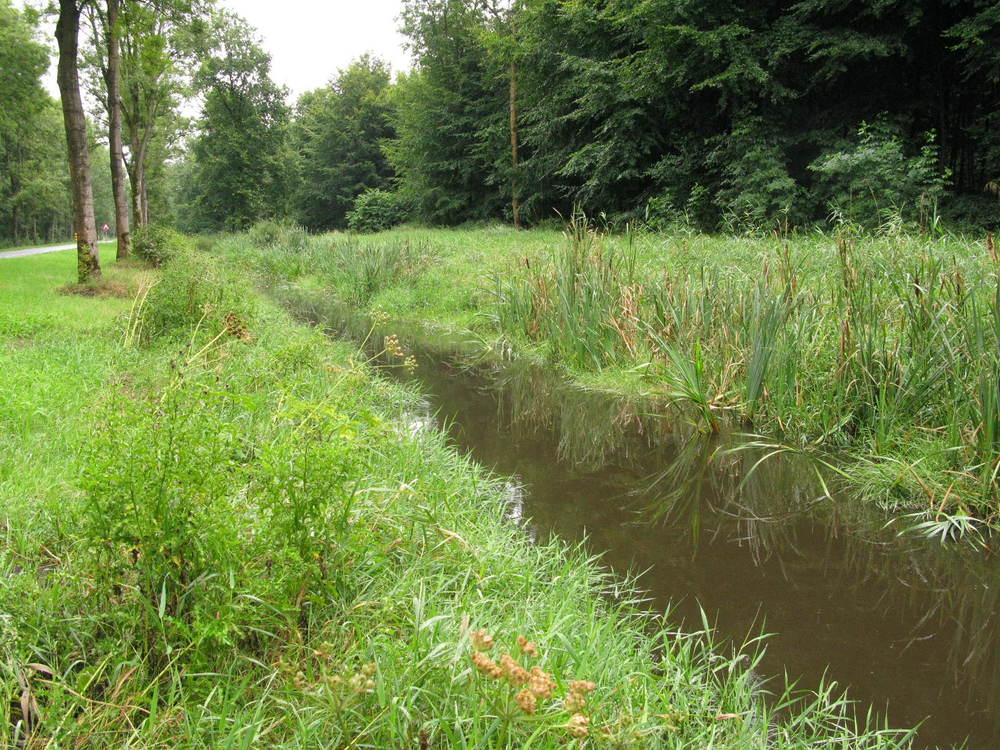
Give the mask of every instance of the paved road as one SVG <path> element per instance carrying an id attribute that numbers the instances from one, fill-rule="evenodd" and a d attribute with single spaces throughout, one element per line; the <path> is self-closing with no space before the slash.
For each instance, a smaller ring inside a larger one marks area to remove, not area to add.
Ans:
<path id="1" fill-rule="evenodd" d="M 31 248 L 0 252 L 0 259 L 9 258 L 16 258 L 67 250 L 76 248 L 76 244 L 64 244 L 66 245 L 49 246 L 45 247 Z"/>

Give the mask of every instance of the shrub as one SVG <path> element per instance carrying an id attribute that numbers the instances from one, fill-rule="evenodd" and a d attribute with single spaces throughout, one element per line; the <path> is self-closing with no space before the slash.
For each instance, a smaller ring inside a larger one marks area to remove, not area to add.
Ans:
<path id="1" fill-rule="evenodd" d="M 215 257 L 186 250 L 177 255 L 165 266 L 161 279 L 150 291 L 141 312 L 142 338 L 147 341 L 158 337 L 171 335 L 195 327 L 211 336 L 224 332 L 239 338 L 249 338 L 249 327 L 256 317 L 257 307 L 253 296 L 246 293 L 244 285 L 223 270 Z"/>
<path id="2" fill-rule="evenodd" d="M 308 233 L 304 228 L 292 222 L 281 222 L 270 220 L 266 220 L 257 223 L 248 231 L 248 239 L 253 246 L 260 249 L 280 248 L 287 251 L 297 252 L 305 249 L 308 241 Z"/>
<path id="3" fill-rule="evenodd" d="M 348 228 L 353 231 L 367 233 L 383 231 L 403 223 L 407 217 L 407 211 L 404 201 L 397 193 L 376 189 L 371 189 L 359 195 L 355 200 L 353 209 L 347 214 L 347 220 Z"/>
<path id="4" fill-rule="evenodd" d="M 846 143 L 815 160 L 808 168 L 817 175 L 817 193 L 825 202 L 832 218 L 836 220 L 870 228 L 879 226 L 890 220 L 920 220 L 925 229 L 930 215 L 936 212 L 937 202 L 943 194 L 950 174 L 940 169 L 934 132 L 927 132 L 925 143 L 918 154 L 907 154 L 904 149 L 905 142 L 898 127 L 881 118 L 872 123 L 862 123 L 853 142 Z"/>
<path id="5" fill-rule="evenodd" d="M 156 266 L 162 265 L 192 246 L 190 240 L 183 234 L 165 225 L 153 224 L 148 226 L 138 228 L 132 233 L 133 251 L 138 257 Z"/>
<path id="6" fill-rule="evenodd" d="M 156 400 L 134 400 L 123 393 L 114 399 L 92 442 L 84 479 L 84 531 L 95 556 L 94 575 L 104 594 L 118 601 L 117 611 L 128 612 L 129 621 L 139 628 L 151 656 L 160 658 L 185 645 L 214 647 L 233 644 L 239 605 L 233 581 L 242 568 L 241 527 L 246 524 L 238 505 L 242 468 L 236 460 L 239 435 L 235 426 L 226 422 L 203 383 L 180 378 Z"/>

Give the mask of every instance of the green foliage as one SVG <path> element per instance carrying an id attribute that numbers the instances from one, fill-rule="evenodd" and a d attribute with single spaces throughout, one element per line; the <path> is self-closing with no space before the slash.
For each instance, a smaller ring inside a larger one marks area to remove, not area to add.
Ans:
<path id="1" fill-rule="evenodd" d="M 295 214 L 311 231 L 344 227 L 347 214 L 356 198 L 367 190 L 388 187 L 393 174 L 382 148 L 382 143 L 396 135 L 390 122 L 391 107 L 388 95 L 390 72 L 387 63 L 365 55 L 337 74 L 328 87 L 304 94 L 298 102 L 291 138 L 298 162 L 297 186 L 293 201 Z"/>
<path id="2" fill-rule="evenodd" d="M 84 493 L 85 536 L 95 553 L 96 578 L 104 597 L 124 596 L 127 609 L 138 610 L 140 634 L 154 652 L 164 658 L 177 649 L 208 650 L 233 646 L 235 636 L 233 619 L 238 608 L 236 577 L 242 578 L 241 529 L 247 521 L 238 496 L 242 473 L 237 459 L 240 437 L 234 425 L 226 423 L 205 392 L 206 382 L 190 381 L 182 375 L 159 398 L 149 402 L 121 396 L 113 400 L 94 437 L 82 486 Z"/>
<path id="3" fill-rule="evenodd" d="M 200 230 L 244 230 L 260 219 L 286 217 L 293 159 L 287 144 L 288 109 L 284 102 L 285 92 L 270 79 L 270 57 L 256 43 L 252 29 L 239 17 L 217 14 L 215 18 L 214 51 L 203 63 L 196 79 L 205 92 L 204 105 L 198 135 L 192 146 L 195 166 L 189 188 L 193 193 L 186 201 L 194 215 L 188 221 L 192 228 Z"/>
<path id="4" fill-rule="evenodd" d="M 265 220 L 255 224 L 248 233 L 248 239 L 254 246 L 264 249 L 276 248 L 280 245 L 284 250 L 292 252 L 304 250 L 308 241 L 308 234 L 304 229 L 293 223 L 270 220 Z"/>
<path id="5" fill-rule="evenodd" d="M 169 226 L 157 223 L 142 227 L 137 227 L 132 234 L 132 249 L 138 257 L 155 266 L 159 266 L 173 259 L 187 250 L 192 246 L 191 241 L 182 234 Z"/>
<path id="6" fill-rule="evenodd" d="M 817 197 L 824 201 L 831 217 L 838 223 L 844 222 L 875 228 L 897 214 L 907 220 L 920 219 L 925 228 L 928 215 L 936 214 L 937 202 L 942 197 L 949 175 L 940 171 L 937 149 L 933 132 L 926 134 L 926 141 L 917 154 L 906 155 L 904 142 L 897 129 L 882 118 L 870 124 L 864 122 L 858 129 L 856 142 L 842 148 L 827 152 L 809 166 L 817 175 Z"/>
<path id="7" fill-rule="evenodd" d="M 13 244 L 50 239 L 64 240 L 72 235 L 72 221 L 66 162 L 65 132 L 59 105 L 42 88 L 41 79 L 48 65 L 48 52 L 38 39 L 37 18 L 32 10 L 19 11 L 7 0 L 0 0 L 0 70 L 4 71 L 0 85 L 0 240 L 8 240 Z"/>
<path id="8" fill-rule="evenodd" d="M 506 201 L 494 186 L 504 181 L 493 168 L 509 150 L 509 137 L 502 128 L 507 116 L 505 105 L 507 86 L 501 75 L 484 34 L 485 6 L 465 0 L 407 0 L 403 12 L 403 30 L 411 38 L 418 67 L 413 73 L 399 78 L 392 93 L 397 137 L 386 145 L 387 154 L 399 181 L 399 191 L 412 203 L 416 217 L 435 224 L 487 219 L 500 214 Z"/>
<path id="9" fill-rule="evenodd" d="M 347 226 L 352 231 L 367 233 L 383 231 L 403 223 L 407 217 L 407 208 L 404 200 L 399 194 L 383 190 L 372 189 L 358 195 L 355 200 L 352 209 L 347 215 Z"/>
<path id="10" fill-rule="evenodd" d="M 175 337 L 191 330 L 199 335 L 191 340 L 203 343 L 206 338 L 213 339 L 222 336 L 244 339 L 249 337 L 257 314 L 257 306 L 253 297 L 246 294 L 239 282 L 223 268 L 216 257 L 185 249 L 175 255 L 164 268 L 159 280 L 149 293 L 137 314 L 141 316 L 141 333 L 147 342 L 162 337 Z"/>

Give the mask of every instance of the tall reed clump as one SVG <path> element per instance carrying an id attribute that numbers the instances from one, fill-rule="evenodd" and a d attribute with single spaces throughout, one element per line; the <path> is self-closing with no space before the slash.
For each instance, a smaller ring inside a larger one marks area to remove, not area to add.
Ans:
<path id="1" fill-rule="evenodd" d="M 642 374 L 652 390 L 681 408 L 714 433 L 726 422 L 744 422 L 791 445 L 846 452 L 851 480 L 867 495 L 890 505 L 921 503 L 936 512 L 999 516 L 997 451 L 998 365 L 1000 315 L 996 251 L 991 244 L 916 238 L 861 239 L 851 236 L 762 241 L 734 238 L 703 240 L 697 252 L 684 241 L 647 237 L 608 238 L 588 228 L 582 219 L 573 219 L 563 242 L 543 262 L 524 260 L 519 269 L 493 275 L 491 307 L 486 312 L 497 328 L 516 339 L 545 346 L 554 360 L 577 372 L 629 369 Z"/>
<path id="2" fill-rule="evenodd" d="M 600 370 L 618 361 L 623 354 L 637 355 L 640 337 L 637 314 L 643 290 L 636 277 L 636 253 L 629 242 L 622 250 L 606 247 L 604 235 L 590 227 L 585 216 L 574 214 L 565 233 L 565 241 L 551 252 L 545 264 L 533 269 L 529 260 L 524 260 L 526 273 L 493 277 L 497 324 L 504 330 L 515 331 L 532 341 L 546 342 L 557 359 L 579 368 Z"/>

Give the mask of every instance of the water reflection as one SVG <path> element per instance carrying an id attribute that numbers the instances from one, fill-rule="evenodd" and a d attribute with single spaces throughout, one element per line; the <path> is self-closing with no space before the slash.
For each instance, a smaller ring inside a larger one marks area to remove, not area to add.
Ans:
<path id="1" fill-rule="evenodd" d="M 516 477 L 505 492 L 511 518 L 539 538 L 552 533 L 571 541 L 582 539 L 618 571 L 644 571 L 638 581 L 651 594 L 653 607 L 668 606 L 693 629 L 701 626 L 700 606 L 716 621 L 720 633 L 738 642 L 764 629 L 773 634 L 760 668 L 764 674 L 787 675 L 804 687 L 817 686 L 824 675 L 847 687 L 864 710 L 887 711 L 891 724 L 908 727 L 924 721 L 918 740 L 928 746 L 958 744 L 968 737 L 968 748 L 1000 747 L 1000 561 L 972 549 L 898 536 L 882 516 L 854 503 L 825 499 L 812 466 L 788 457 L 758 463 L 761 454 L 750 451 L 726 452 L 724 444 L 696 438 L 688 428 L 631 404 L 570 388 L 523 364 L 496 371 L 457 367 L 439 353 L 425 352 L 415 377 L 428 396 L 429 407 L 459 447 L 505 476 Z M 318 321 L 323 313 L 315 308 L 307 315 Z"/>

